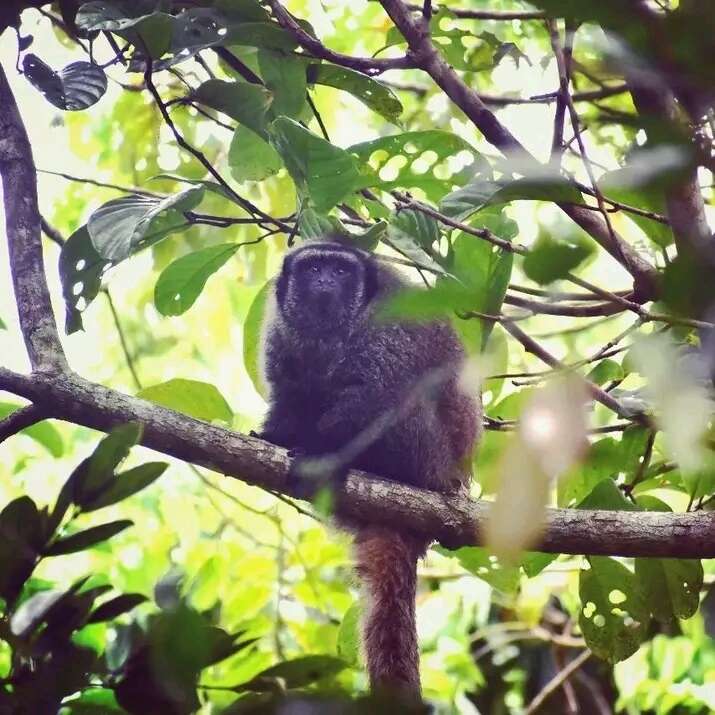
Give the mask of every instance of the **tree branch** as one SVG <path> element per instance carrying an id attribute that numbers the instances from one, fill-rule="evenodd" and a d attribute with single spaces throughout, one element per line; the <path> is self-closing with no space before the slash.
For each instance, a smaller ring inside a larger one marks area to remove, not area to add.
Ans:
<path id="1" fill-rule="evenodd" d="M 238 478 L 249 484 L 291 496 L 296 496 L 288 476 L 289 459 L 286 451 L 261 440 L 212 425 L 90 382 L 72 373 L 24 376 L 0 367 L 0 388 L 37 402 L 39 406 L 52 405 L 53 417 L 103 431 L 132 420 L 144 424 L 143 444 L 164 454 Z M 554 553 L 691 558 L 715 558 L 715 512 L 691 512 L 685 513 L 596 511 L 569 509 L 549 509 L 543 538 L 535 548 Z M 490 508 L 488 502 L 471 500 L 461 496 L 449 496 L 375 478 L 361 472 L 351 471 L 337 497 L 337 508 L 340 513 L 353 518 L 388 524 L 409 523 L 412 530 L 434 538 L 451 547 L 482 544 L 482 529 Z"/>
<path id="2" fill-rule="evenodd" d="M 468 117 L 490 143 L 511 159 L 526 166 L 541 167 L 536 160 L 486 106 L 477 93 L 465 84 L 430 41 L 428 31 L 411 13 L 407 6 L 400 0 L 380 0 L 383 7 L 403 35 L 408 44 L 410 56 L 416 66 L 429 74 L 435 82 L 445 93 Z M 641 296 L 650 297 L 657 295 L 657 270 L 646 261 L 618 234 L 610 232 L 603 219 L 588 209 L 560 202 L 559 207 L 629 271 L 634 279 L 636 293 Z"/>
<path id="3" fill-rule="evenodd" d="M 32 369 L 46 371 L 61 369 L 67 365 L 55 322 L 44 274 L 41 235 L 41 223 L 38 205 L 36 173 L 30 143 L 13 95 L 3 70 L 0 65 L 0 173 L 2 177 L 8 243 L 13 283 L 20 324 Z"/>
<path id="4" fill-rule="evenodd" d="M 329 61 L 341 66 L 347 67 L 372 76 L 377 75 L 387 70 L 394 69 L 408 69 L 414 66 L 412 61 L 408 56 L 384 59 L 356 57 L 339 53 L 331 50 L 307 32 L 277 0 L 267 0 L 269 5 L 278 23 L 291 34 L 301 47 L 306 50 L 315 58 Z"/>
<path id="5" fill-rule="evenodd" d="M 15 411 L 0 421 L 0 444 L 10 437 L 13 436 L 24 429 L 45 419 L 50 416 L 47 410 L 42 408 L 35 404 L 29 404 Z"/>

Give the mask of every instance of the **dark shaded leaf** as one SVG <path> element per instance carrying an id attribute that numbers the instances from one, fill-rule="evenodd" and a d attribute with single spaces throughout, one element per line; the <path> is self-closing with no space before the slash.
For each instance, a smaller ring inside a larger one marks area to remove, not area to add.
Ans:
<path id="1" fill-rule="evenodd" d="M 81 531 L 59 539 L 54 542 L 47 548 L 43 551 L 45 556 L 53 556 L 72 553 L 90 548 L 95 545 L 109 539 L 134 524 L 131 520 L 117 520 Z"/>
<path id="2" fill-rule="evenodd" d="M 90 615 L 87 621 L 89 623 L 94 623 L 113 620 L 119 616 L 133 609 L 148 599 L 141 594 L 130 593 L 120 595 L 105 602 L 96 608 Z"/>
<path id="3" fill-rule="evenodd" d="M 60 109 L 67 111 L 77 111 L 86 109 L 96 103 L 104 94 L 107 88 L 107 79 L 103 69 L 94 63 L 79 61 L 69 64 L 57 74 L 38 57 L 31 53 L 27 53 L 23 59 L 23 69 L 26 77 L 45 97 L 52 104 Z"/>
<path id="4" fill-rule="evenodd" d="M 83 504 L 82 508 L 83 512 L 90 512 L 119 502 L 124 500 L 148 486 L 161 476 L 169 464 L 162 462 L 150 462 L 138 466 L 116 475 L 113 481 L 102 490 L 96 498 Z"/>

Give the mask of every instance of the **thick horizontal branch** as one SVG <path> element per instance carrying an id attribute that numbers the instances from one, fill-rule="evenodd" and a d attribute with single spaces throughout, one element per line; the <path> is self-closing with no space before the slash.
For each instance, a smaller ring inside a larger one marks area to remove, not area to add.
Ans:
<path id="1" fill-rule="evenodd" d="M 220 472 L 261 488 L 295 496 L 288 479 L 289 460 L 286 451 L 261 440 L 232 432 L 90 382 L 73 374 L 24 376 L 0 367 L 0 388 L 32 400 L 39 405 L 51 405 L 53 414 L 66 421 L 103 431 L 132 420 L 144 424 L 143 444 L 167 455 Z M 549 509 L 543 537 L 537 549 L 553 553 L 694 558 L 715 558 L 715 512 L 663 513 Z M 451 548 L 480 544 L 490 503 L 459 496 L 449 496 L 375 478 L 360 472 L 351 472 L 338 496 L 338 511 L 347 516 L 391 525 L 409 523 L 414 531 L 428 535 Z"/>

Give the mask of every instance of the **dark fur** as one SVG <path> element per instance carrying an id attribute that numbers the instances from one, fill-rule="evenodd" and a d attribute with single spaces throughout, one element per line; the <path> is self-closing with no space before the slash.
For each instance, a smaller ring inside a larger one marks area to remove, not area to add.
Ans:
<path id="1" fill-rule="evenodd" d="M 456 374 L 463 356 L 462 345 L 447 323 L 379 322 L 373 319 L 379 301 L 406 284 L 403 279 L 368 253 L 336 242 L 308 242 L 287 255 L 276 285 L 274 304 L 264 338 L 264 373 L 271 390 L 270 409 L 263 430 L 264 438 L 305 455 L 323 455 L 337 451 L 381 415 L 400 406 L 420 378 L 439 368 L 453 371 L 434 393 L 425 395 L 350 465 L 389 479 L 439 491 L 451 491 L 469 478 L 464 463 L 478 434 L 479 407 L 458 388 Z M 418 697 L 420 691 L 414 613 L 417 559 L 428 545 L 423 538 L 373 525 L 354 526 L 359 574 L 370 595 L 363 632 L 372 687 L 393 689 Z"/>

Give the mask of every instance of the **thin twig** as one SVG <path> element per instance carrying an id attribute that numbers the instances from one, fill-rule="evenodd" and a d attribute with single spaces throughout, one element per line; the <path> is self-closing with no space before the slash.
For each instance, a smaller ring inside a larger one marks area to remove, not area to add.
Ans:
<path id="1" fill-rule="evenodd" d="M 547 683 L 544 687 L 533 699 L 528 705 L 524 711 L 524 715 L 532 715 L 542 706 L 546 699 L 561 687 L 568 679 L 571 675 L 581 667 L 593 653 L 587 649 L 572 660 Z"/>
<path id="2" fill-rule="evenodd" d="M 13 412 L 0 421 L 0 444 L 10 437 L 27 428 L 51 416 L 47 408 L 34 403 L 25 406 Z"/>

